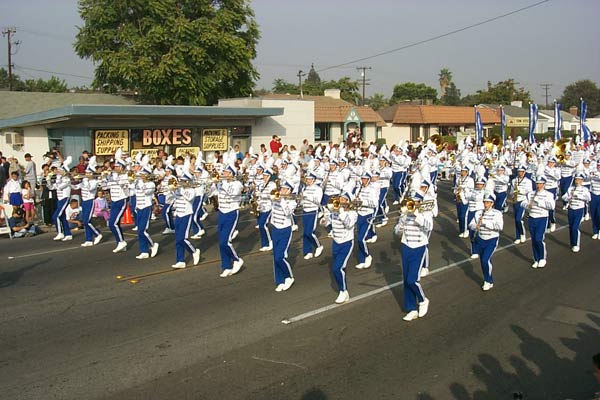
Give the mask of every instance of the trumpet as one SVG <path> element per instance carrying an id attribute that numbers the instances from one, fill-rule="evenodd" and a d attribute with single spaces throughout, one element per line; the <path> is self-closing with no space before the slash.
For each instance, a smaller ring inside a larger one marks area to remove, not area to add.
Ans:
<path id="1" fill-rule="evenodd" d="M 358 200 L 353 200 L 345 203 L 341 203 L 340 196 L 333 196 L 328 199 L 327 207 L 330 211 L 337 212 L 342 208 L 346 210 L 356 210 L 362 206 L 362 201 Z"/>
<path id="2" fill-rule="evenodd" d="M 412 214 L 416 212 L 416 211 L 420 212 L 424 212 L 433 210 L 435 204 L 434 200 L 429 200 L 422 202 L 418 207 L 415 200 L 411 198 L 401 200 L 403 201 L 400 204 L 401 210 L 403 210 L 403 213 L 407 213 Z"/>
<path id="3" fill-rule="evenodd" d="M 270 196 L 272 200 L 278 201 L 283 198 L 284 199 L 301 199 L 303 195 L 299 194 L 295 194 L 291 193 L 287 194 L 282 194 L 280 190 L 281 189 L 274 189 L 270 191 Z"/>

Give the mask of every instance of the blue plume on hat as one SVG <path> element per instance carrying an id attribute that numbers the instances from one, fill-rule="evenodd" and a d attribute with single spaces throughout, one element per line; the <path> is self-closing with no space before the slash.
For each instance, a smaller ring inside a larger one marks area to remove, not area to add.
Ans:
<path id="1" fill-rule="evenodd" d="M 348 192 L 344 192 L 340 195 L 343 197 L 344 197 L 350 201 L 352 200 L 352 195 Z"/>
<path id="2" fill-rule="evenodd" d="M 413 196 L 413 200 L 417 200 L 421 201 L 425 199 L 424 198 L 422 194 L 418 192 Z"/>
<path id="3" fill-rule="evenodd" d="M 364 171 L 362 175 L 361 174 L 361 178 L 371 179 L 372 178 L 372 174 L 368 171 Z"/>
<path id="4" fill-rule="evenodd" d="M 489 193 L 484 197 L 483 201 L 488 201 L 495 202 L 496 198 L 496 197 L 493 193 Z"/>
<path id="5" fill-rule="evenodd" d="M 427 180 L 423 180 L 420 185 L 421 186 L 425 186 L 429 187 L 430 185 L 430 184 Z"/>
<path id="6" fill-rule="evenodd" d="M 536 184 L 539 183 L 544 183 L 544 185 L 547 181 L 547 179 L 542 175 L 540 175 L 540 176 L 536 178 Z"/>
<path id="7" fill-rule="evenodd" d="M 285 187 L 289 189 L 289 190 L 293 190 L 294 187 L 292 183 L 288 181 L 283 181 L 285 182 L 281 183 L 281 187 Z"/>
<path id="8" fill-rule="evenodd" d="M 273 175 L 273 171 L 269 168 L 264 168 L 263 173 L 263 175 L 267 175 L 271 176 Z"/>
<path id="9" fill-rule="evenodd" d="M 517 169 L 517 171 L 521 171 L 525 172 L 526 171 L 526 167 L 522 165 L 520 165 Z"/>
<path id="10" fill-rule="evenodd" d="M 317 175 L 313 172 L 315 171 L 311 171 L 307 173 L 306 178 L 315 179 L 317 179 Z"/>

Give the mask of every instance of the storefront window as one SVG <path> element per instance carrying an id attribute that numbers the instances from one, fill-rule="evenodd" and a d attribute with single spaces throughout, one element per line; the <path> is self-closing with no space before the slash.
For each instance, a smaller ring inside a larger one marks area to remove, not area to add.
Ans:
<path id="1" fill-rule="evenodd" d="M 330 127 L 328 123 L 316 123 L 315 125 L 314 136 L 314 140 L 317 141 L 329 141 L 330 139 Z"/>

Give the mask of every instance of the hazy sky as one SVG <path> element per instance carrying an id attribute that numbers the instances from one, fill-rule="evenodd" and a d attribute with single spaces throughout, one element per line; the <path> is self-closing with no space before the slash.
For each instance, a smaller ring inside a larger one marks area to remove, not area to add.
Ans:
<path id="1" fill-rule="evenodd" d="M 576 80 L 588 78 L 600 84 L 600 0 L 551 0 L 542 5 L 478 27 L 411 48 L 320 73 L 321 79 L 361 78 L 356 66 L 369 66 L 367 94 L 382 93 L 389 98 L 395 84 L 408 81 L 425 83 L 439 89 L 437 76 L 441 68 L 447 67 L 452 71 L 455 83 L 463 95 L 485 88 L 488 80 L 495 82 L 512 77 L 533 94 L 535 100 L 541 103 L 545 101 L 540 84 L 551 83 L 550 100 L 561 95 L 566 85 Z M 318 71 L 332 66 L 400 47 L 492 18 L 535 3 L 540 0 L 508 0 L 500 1 L 478 0 L 377 0 L 371 1 L 345 0 L 254 0 L 251 4 L 262 32 L 255 64 L 262 77 L 256 87 L 271 88 L 274 79 L 279 77 L 295 83 L 298 70 L 308 71 L 312 62 Z M 12 62 L 17 66 L 15 72 L 24 79 L 36 77 L 47 78 L 53 74 L 31 70 L 36 69 L 83 76 L 59 75 L 71 85 L 90 85 L 94 65 L 75 56 L 72 44 L 80 21 L 76 0 L 0 0 L 0 27 L 17 27 L 16 39 L 22 41 Z M 0 65 L 7 67 L 6 38 L 0 38 Z"/>

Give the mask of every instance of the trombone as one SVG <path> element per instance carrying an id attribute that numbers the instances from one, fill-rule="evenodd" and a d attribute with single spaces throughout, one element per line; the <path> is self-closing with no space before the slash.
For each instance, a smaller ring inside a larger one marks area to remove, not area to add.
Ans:
<path id="1" fill-rule="evenodd" d="M 339 196 L 331 196 L 327 203 L 327 208 L 334 212 L 338 212 L 340 208 L 344 208 L 346 210 L 355 210 L 359 209 L 362 205 L 362 200 L 353 200 L 342 204 Z"/>
<path id="2" fill-rule="evenodd" d="M 411 198 L 406 198 L 408 199 L 403 199 L 400 205 L 403 214 L 413 214 L 417 211 L 420 212 L 424 212 L 433 210 L 435 201 L 431 200 L 424 201 L 417 206 L 416 201 Z"/>

